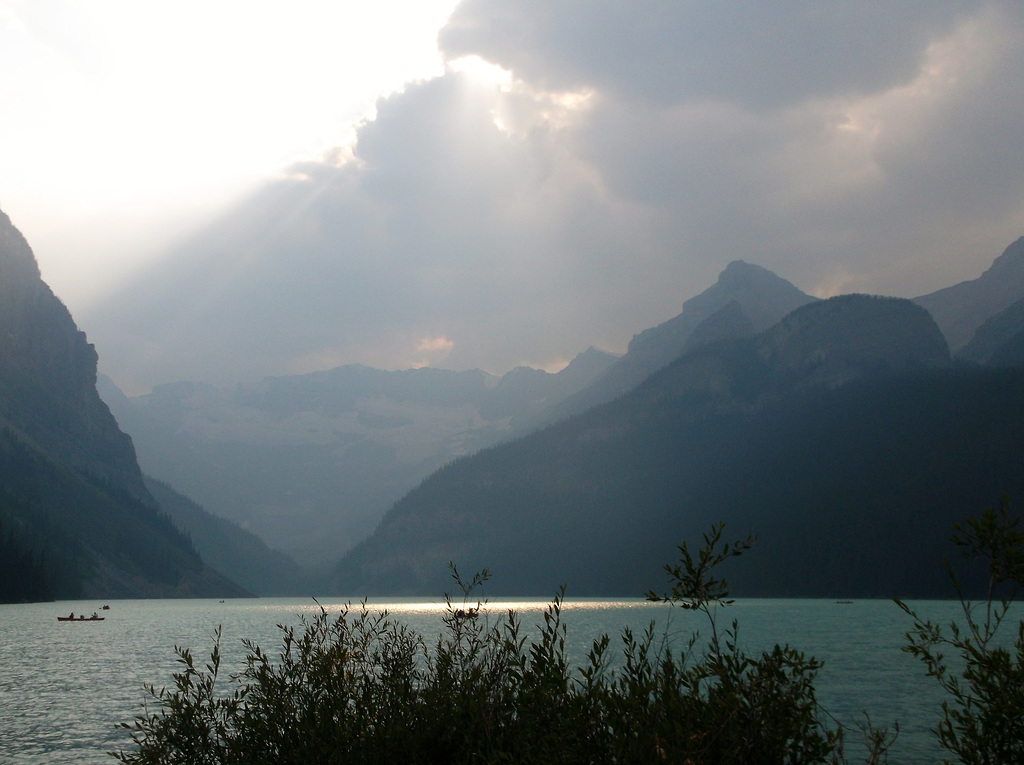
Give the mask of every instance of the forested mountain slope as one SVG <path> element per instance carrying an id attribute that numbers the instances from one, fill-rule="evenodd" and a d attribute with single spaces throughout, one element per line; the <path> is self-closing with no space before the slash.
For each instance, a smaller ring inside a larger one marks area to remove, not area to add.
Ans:
<path id="1" fill-rule="evenodd" d="M 841 597 L 945 594 L 946 580 L 941 567 L 951 523 L 1006 493 L 1024 497 L 1024 371 L 952 368 L 947 345 L 927 313 L 906 300 L 846 296 L 802 307 L 758 337 L 724 341 L 687 354 L 624 397 L 513 443 L 459 461 L 434 474 L 390 511 L 375 534 L 341 561 L 332 584 L 337 593 L 434 592 L 445 586 L 449 559 L 465 571 L 486 567 L 494 572 L 492 592 L 547 595 L 564 582 L 572 594 L 637 594 L 662 582 L 661 565 L 674 559 L 675 545 L 724 520 L 733 535 L 759 534 L 757 550 L 739 562 L 731 581 L 737 594 Z"/>
<path id="2" fill-rule="evenodd" d="M 253 594 L 260 596 L 307 596 L 316 589 L 308 575 L 292 558 L 267 546 L 263 539 L 228 520 L 212 514 L 189 498 L 181 494 L 165 482 L 146 476 L 145 481 L 147 487 L 162 509 L 180 530 L 187 533 L 192 543 L 205 562 Z"/>

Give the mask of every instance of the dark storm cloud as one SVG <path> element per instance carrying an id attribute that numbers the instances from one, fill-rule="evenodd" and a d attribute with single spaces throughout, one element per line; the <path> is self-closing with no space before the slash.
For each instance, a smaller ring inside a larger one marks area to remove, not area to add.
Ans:
<path id="1" fill-rule="evenodd" d="M 472 54 L 510 70 L 511 82 L 499 87 L 455 73 L 413 85 L 379 103 L 376 118 L 360 127 L 352 154 L 298 166 L 202 233 L 172 249 L 157 270 L 144 274 L 83 322 L 113 377 L 139 385 L 185 377 L 223 382 L 358 362 L 391 369 L 421 364 L 503 371 L 518 363 L 547 364 L 566 359 L 592 344 L 621 351 L 632 334 L 677 314 L 683 301 L 709 285 L 735 257 L 761 264 L 817 294 L 858 291 L 914 296 L 978 274 L 1024 229 L 1024 7 L 1012 2 L 791 3 L 752 4 L 466 1 L 457 9 L 439 41 L 449 61 Z"/>
<path id="2" fill-rule="evenodd" d="M 460 5 L 439 37 L 443 52 L 452 57 L 475 54 L 502 65 L 543 88 L 568 91 L 593 86 L 615 100 L 649 100 L 666 106 L 696 100 L 721 100 L 755 108 L 784 106 L 810 98 L 878 92 L 914 77 L 928 42 L 945 32 L 977 3 L 924 0 L 855 0 L 840 2 L 720 2 L 661 0 L 640 3 L 596 2 L 589 0 L 469 0 Z"/>
<path id="3" fill-rule="evenodd" d="M 440 38 L 450 57 L 473 53 L 502 64 L 538 87 L 596 91 L 596 106 L 576 140 L 577 150 L 596 168 L 613 194 L 648 206 L 664 219 L 663 240 L 676 239 L 691 264 L 730 251 L 769 262 L 810 289 L 854 288 L 912 294 L 932 287 L 911 277 L 937 254 L 919 246 L 925 238 L 968 247 L 980 220 L 999 221 L 1004 239 L 1020 224 L 1024 162 L 1022 84 L 1022 6 L 1017 3 L 926 2 L 738 3 L 552 3 L 472 0 L 461 5 Z M 951 254 L 947 249 L 931 265 L 941 272 Z"/>

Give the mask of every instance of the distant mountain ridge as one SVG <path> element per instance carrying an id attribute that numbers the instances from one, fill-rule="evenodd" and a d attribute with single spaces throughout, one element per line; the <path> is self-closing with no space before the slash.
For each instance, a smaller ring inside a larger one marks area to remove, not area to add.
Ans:
<path id="1" fill-rule="evenodd" d="M 218 516 L 243 526 L 307 565 L 331 565 L 341 553 L 372 532 L 389 507 L 433 471 L 447 463 L 619 395 L 688 350 L 723 338 L 751 336 L 795 308 L 817 300 L 764 268 L 738 260 L 728 264 L 713 286 L 684 303 L 681 315 L 635 336 L 623 358 L 590 347 L 557 374 L 522 366 L 498 378 L 478 370 L 463 372 L 427 368 L 388 372 L 355 364 L 300 376 L 268 378 L 258 384 L 221 389 L 185 381 L 156 387 L 150 394 L 127 399 L 111 384 L 101 384 L 101 392 L 124 429 L 131 433 L 144 471 L 181 491 Z"/>
<path id="2" fill-rule="evenodd" d="M 666 366 L 687 351 L 724 337 L 750 336 L 765 329 L 795 309 L 819 299 L 804 293 L 786 280 L 759 266 L 736 259 L 724 269 L 714 285 L 684 302 L 682 311 L 678 316 L 634 336 L 625 355 L 610 369 L 590 386 L 550 408 L 544 421 L 549 422 L 577 413 L 606 402 L 634 388 L 650 375 Z"/>
<path id="3" fill-rule="evenodd" d="M 248 589 L 268 593 L 280 582 L 312 584 L 276 546 L 314 567 L 331 563 L 358 541 L 332 574 L 335 593 L 356 594 L 351 587 L 435 593 L 446 585 L 446 560 L 500 569 L 505 591 L 546 593 L 563 581 L 601 595 L 656 584 L 646 576 L 670 556 L 679 536 L 723 518 L 771 537 L 770 573 L 750 593 L 930 593 L 909 540 L 937 550 L 950 521 L 1003 492 L 1024 494 L 1024 466 L 1019 447 L 1024 431 L 1024 237 L 1011 244 L 982 276 L 909 301 L 853 294 L 821 301 L 760 266 L 733 260 L 710 288 L 684 302 L 681 314 L 634 336 L 622 358 L 590 347 L 557 374 L 521 366 L 502 376 L 426 368 L 388 372 L 355 365 L 224 389 L 186 381 L 157 387 L 150 395 L 129 399 L 96 375 L 96 352 L 40 276 L 28 243 L 0 211 L 0 523 L 5 555 L 23 562 L 31 580 L 14 597 L 237 595 L 244 591 L 206 564 L 239 572 Z M 857 568 L 855 552 L 876 549 L 890 558 L 872 557 L 874 573 Z"/>
<path id="4" fill-rule="evenodd" d="M 1021 299 L 986 320 L 975 332 L 971 340 L 959 350 L 957 357 L 965 361 L 979 364 L 1012 365 L 1020 363 L 1024 356 L 1021 352 L 1024 348 L 1024 299 Z"/>
<path id="5" fill-rule="evenodd" d="M 615 356 L 590 347 L 557 374 L 519 366 L 500 378 L 478 370 L 460 372 L 430 368 L 386 371 L 355 364 L 304 375 L 268 378 L 256 384 L 222 388 L 187 381 L 156 387 L 150 394 L 128 399 L 109 381 L 101 381 L 101 392 L 124 429 L 132 435 L 144 471 L 174 487 L 217 516 L 232 521 L 311 567 L 332 565 L 345 550 L 372 532 L 387 509 L 429 473 L 457 458 L 516 435 L 516 426 L 552 403 L 586 386 L 617 360 Z"/>
<path id="6" fill-rule="evenodd" d="M 977 329 L 989 319 L 1024 297 L 1024 237 L 1020 237 L 1007 247 L 1004 251 L 981 276 L 913 299 L 929 311 L 947 339 L 951 350 L 955 354 L 970 342 Z"/>
<path id="7" fill-rule="evenodd" d="M 948 346 L 928 313 L 908 300 L 851 295 L 805 305 L 756 337 L 725 339 L 687 353 L 624 396 L 507 445 L 495 447 L 438 471 L 393 507 L 376 532 L 341 561 L 332 580 L 333 591 L 353 595 L 365 592 L 426 593 L 442 586 L 446 562 L 453 559 L 464 571 L 485 567 L 495 572 L 495 588 L 507 593 L 542 594 L 568 583 L 574 594 L 638 593 L 658 583 L 660 564 L 672 560 L 673 546 L 716 520 L 729 520 L 735 534 L 764 533 L 769 564 L 750 558 L 756 570 L 744 592 L 780 595 L 878 595 L 934 592 L 942 585 L 940 565 L 914 573 L 925 552 L 934 554 L 947 537 L 951 506 L 979 488 L 978 472 L 962 486 L 950 465 L 997 453 L 990 469 L 1008 480 L 985 491 L 1010 490 L 1023 482 L 1009 465 L 1024 467 L 1020 449 L 1002 453 L 996 446 L 1024 433 L 1024 406 L 1014 402 L 1021 377 L 962 379 L 953 374 Z M 892 535 L 877 547 L 895 558 L 884 562 L 860 548 L 865 535 Z M 860 550 L 871 570 L 834 551 L 848 533 L 850 550 Z M 793 546 L 810 534 L 820 534 L 819 548 L 795 557 Z M 961 444 L 961 427 L 992 427 L 969 444 Z M 850 569 L 825 564 L 830 553 Z M 927 520 L 928 503 L 935 501 L 935 517 Z M 777 476 L 765 473 L 764 465 L 775 465 Z"/>
<path id="8" fill-rule="evenodd" d="M 831 390 L 853 381 L 950 367 L 951 357 L 945 340 L 926 310 L 904 299 L 852 294 L 806 304 L 754 337 L 727 338 L 684 354 L 627 395 L 634 403 L 661 406 L 665 399 L 679 403 L 675 418 L 700 418 L 734 412 L 750 412 L 797 392 L 820 387 Z"/>
<path id="9" fill-rule="evenodd" d="M 890 358 L 876 353 L 856 362 L 856 343 L 834 346 L 845 329 L 820 315 L 796 310 L 821 302 L 764 268 L 739 260 L 729 263 L 713 286 L 685 302 L 681 314 L 635 336 L 622 358 L 590 348 L 557 375 L 521 366 L 499 378 L 478 371 L 456 372 L 428 368 L 390 373 L 354 364 L 308 375 L 267 379 L 258 384 L 219 388 L 186 381 L 157 387 L 151 394 L 129 399 L 101 381 L 104 397 L 134 441 L 146 471 L 189 495 L 220 517 L 262 537 L 311 566 L 326 565 L 376 528 L 387 509 L 434 470 L 512 437 L 520 438 L 549 423 L 579 415 L 643 385 L 644 381 L 685 355 L 710 366 L 725 364 L 729 357 L 698 352 L 725 342 L 752 338 L 772 327 L 774 346 L 762 337 L 759 352 L 779 357 L 758 367 L 733 344 L 732 359 L 768 389 L 758 389 L 763 403 L 798 378 L 812 388 L 820 384 L 836 386 L 904 367 L 897 341 Z M 911 353 L 919 371 L 948 365 L 948 346 L 924 311 L 875 302 L 874 327 L 863 336 L 896 342 L 885 312 L 897 310 L 922 341 L 921 353 Z M 993 313 L 977 284 L 971 282 L 931 295 L 931 312 L 958 317 L 965 332 L 986 334 L 973 323 Z M 1024 297 L 1024 285 L 1013 282 L 1015 256 L 1013 245 L 989 269 L 1002 283 L 1003 295 Z M 789 354 L 811 366 L 790 372 L 794 380 L 777 378 Z M 850 305 L 873 305 L 861 297 L 829 304 L 841 317 Z M 1007 337 L 986 356 L 1013 354 Z M 801 316 L 814 316 L 817 329 L 800 326 Z M 723 397 L 707 411 L 721 415 L 716 406 L 741 399 Z M 704 381 L 739 381 L 722 374 Z M 971 312 L 963 313 L 962 305 L 975 305 Z M 968 360 L 966 346 L 958 357 Z"/>
<path id="10" fill-rule="evenodd" d="M 64 306 L 43 282 L 30 247 L 5 213 L 0 212 L 0 526 L 39 564 L 38 582 L 30 597 L 130 597 L 245 594 L 243 590 L 205 565 L 186 537 L 170 523 L 144 485 L 130 439 L 120 429 L 96 391 L 97 355 Z M 6 582 L 1 582 L 0 598 L 18 599 L 25 593 L 6 592 Z"/>

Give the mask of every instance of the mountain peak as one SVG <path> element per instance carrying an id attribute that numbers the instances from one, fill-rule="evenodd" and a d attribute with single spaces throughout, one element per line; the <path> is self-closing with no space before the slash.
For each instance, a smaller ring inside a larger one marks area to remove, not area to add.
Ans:
<path id="1" fill-rule="evenodd" d="M 741 284 L 747 284 L 757 281 L 764 281 L 790 283 L 766 268 L 738 259 L 730 262 L 718 277 L 718 285 L 729 286 Z"/>
<path id="2" fill-rule="evenodd" d="M 690 331 L 733 301 L 737 301 L 751 322 L 755 332 L 763 331 L 791 311 L 817 299 L 804 293 L 791 283 L 767 269 L 741 260 L 733 260 L 720 274 L 716 284 L 685 302 L 682 315 L 673 321 L 688 319 Z M 642 338 L 643 333 L 635 339 Z"/>
<path id="3" fill-rule="evenodd" d="M 567 372 L 569 377 L 583 369 L 588 370 L 595 366 L 607 367 L 621 356 L 600 349 L 590 345 L 585 351 L 581 352 L 574 357 L 567 366 L 558 372 L 559 376 Z"/>
<path id="4" fill-rule="evenodd" d="M 634 388 L 650 375 L 668 365 L 694 346 L 717 338 L 750 335 L 764 330 L 798 307 L 817 300 L 767 269 L 741 260 L 733 260 L 720 274 L 716 283 L 699 294 L 685 301 L 681 314 L 655 327 L 647 329 L 633 337 L 625 354 L 592 385 L 561 403 L 550 415 L 551 419 L 559 419 L 608 401 Z"/>
<path id="5" fill-rule="evenodd" d="M 1009 245 L 993 262 L 991 266 L 983 273 L 982 278 L 1004 278 L 1009 275 L 1013 275 L 1017 279 L 1024 277 L 1024 235 Z"/>
<path id="6" fill-rule="evenodd" d="M 1024 296 L 1024 237 L 1020 237 L 1006 248 L 1003 252 L 981 276 L 913 299 L 928 310 L 943 333 L 952 351 L 956 354 L 971 340 L 975 332 L 989 319 L 1006 309 Z"/>
<path id="7" fill-rule="evenodd" d="M 0 209 L 0 289 L 7 291 L 29 279 L 40 279 L 40 273 L 33 252 L 22 234 L 13 224 L 8 216 Z"/>

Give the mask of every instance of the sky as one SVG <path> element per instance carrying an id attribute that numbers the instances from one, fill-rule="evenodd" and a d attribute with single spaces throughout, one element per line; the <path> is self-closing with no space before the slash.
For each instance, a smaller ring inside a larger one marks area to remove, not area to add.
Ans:
<path id="1" fill-rule="evenodd" d="M 502 373 L 520 364 L 555 370 L 590 345 L 622 353 L 632 335 L 673 317 L 735 258 L 762 265 L 818 297 L 856 291 L 912 297 L 980 275 L 1024 230 L 1024 5 L 1017 0 L 941 0 L 781 2 L 466 0 L 396 2 L 171 2 L 0 0 L 0 206 L 30 240 L 45 278 L 99 350 L 101 368 L 130 394 L 182 378 L 225 385 L 358 363 L 391 370 L 426 365 Z"/>

